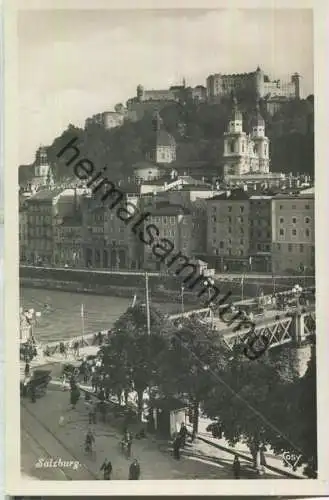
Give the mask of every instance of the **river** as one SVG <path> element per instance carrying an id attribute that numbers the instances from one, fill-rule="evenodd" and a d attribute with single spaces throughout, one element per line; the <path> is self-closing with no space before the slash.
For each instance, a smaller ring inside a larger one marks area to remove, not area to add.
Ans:
<path id="1" fill-rule="evenodd" d="M 84 315 L 84 332 L 85 334 L 110 328 L 118 317 L 123 313 L 132 302 L 132 298 L 130 299 L 115 297 L 101 296 L 89 294 L 74 293 L 58 291 L 52 291 L 25 287 L 20 289 L 20 305 L 24 310 L 32 308 L 41 313 L 34 328 L 34 333 L 37 340 L 43 342 L 49 342 L 71 338 L 82 334 L 82 327 L 81 306 L 83 303 Z M 174 313 L 179 312 L 179 304 L 155 304 L 158 308 L 165 312 L 170 312 Z"/>

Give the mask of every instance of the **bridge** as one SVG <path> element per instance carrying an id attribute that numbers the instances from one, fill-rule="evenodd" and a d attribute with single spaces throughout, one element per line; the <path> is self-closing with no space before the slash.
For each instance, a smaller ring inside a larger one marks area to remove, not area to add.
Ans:
<path id="1" fill-rule="evenodd" d="M 302 346 L 308 341 L 313 340 L 316 332 L 316 321 L 315 304 L 303 307 L 297 305 L 284 311 L 280 311 L 274 309 L 266 311 L 262 315 L 258 315 L 252 320 L 255 326 L 252 330 L 249 325 L 244 328 L 240 317 L 233 322 L 234 314 L 231 321 L 223 321 L 212 312 L 210 308 L 205 308 L 184 313 L 172 315 L 169 318 L 176 323 L 185 318 L 192 317 L 201 322 L 212 326 L 219 333 L 220 337 L 229 350 L 233 350 L 236 345 L 245 343 L 252 333 L 253 338 L 259 338 L 266 342 L 268 349 L 274 348 L 290 342 L 296 346 Z"/>

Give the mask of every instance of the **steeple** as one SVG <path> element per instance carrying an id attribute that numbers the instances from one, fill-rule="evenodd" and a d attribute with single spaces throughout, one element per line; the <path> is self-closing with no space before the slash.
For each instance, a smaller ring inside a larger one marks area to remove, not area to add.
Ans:
<path id="1" fill-rule="evenodd" d="M 156 111 L 153 116 L 152 125 L 153 123 L 153 128 L 155 131 L 159 131 L 162 127 L 163 123 L 163 121 L 158 111 Z"/>

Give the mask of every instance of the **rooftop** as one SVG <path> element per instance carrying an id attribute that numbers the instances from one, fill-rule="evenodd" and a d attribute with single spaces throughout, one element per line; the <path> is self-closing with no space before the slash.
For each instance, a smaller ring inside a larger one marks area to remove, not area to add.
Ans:
<path id="1" fill-rule="evenodd" d="M 181 205 L 177 204 L 171 204 L 167 202 L 160 202 L 150 206 L 145 207 L 145 212 L 150 212 L 152 216 L 171 216 L 186 215 L 190 215 L 191 212 L 187 209 Z"/>
<path id="2" fill-rule="evenodd" d="M 250 195 L 245 191 L 241 189 L 234 189 L 232 190 L 228 190 L 209 199 L 207 201 L 221 200 L 240 201 L 245 201 L 250 199 Z"/>
<path id="3" fill-rule="evenodd" d="M 27 201 L 29 202 L 32 201 L 32 202 L 37 201 L 51 201 L 62 193 L 63 193 L 64 189 L 60 187 L 61 188 L 48 189 L 44 189 L 39 191 L 35 194 L 30 197 Z"/>

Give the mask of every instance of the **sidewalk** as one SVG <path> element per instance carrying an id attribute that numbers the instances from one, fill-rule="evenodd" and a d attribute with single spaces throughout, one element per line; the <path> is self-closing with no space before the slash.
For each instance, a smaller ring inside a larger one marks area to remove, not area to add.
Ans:
<path id="1" fill-rule="evenodd" d="M 218 449 L 229 451 L 232 455 L 236 453 L 242 458 L 251 461 L 252 457 L 249 449 L 246 444 L 239 442 L 233 447 L 229 445 L 225 438 L 218 439 L 213 437 L 211 432 L 206 431 L 207 426 L 213 421 L 206 418 L 200 417 L 199 420 L 199 428 L 198 437 L 200 441 Z M 285 467 L 282 456 L 276 455 L 270 451 L 264 453 L 267 465 L 266 468 L 274 472 L 280 473 L 296 479 L 307 479 L 303 474 L 304 465 L 300 467 L 294 472 L 291 467 Z M 192 432 L 192 425 L 187 423 L 187 428 Z"/>
<path id="2" fill-rule="evenodd" d="M 123 456 L 120 449 L 120 443 L 122 436 L 121 430 L 115 425 L 99 422 L 92 426 L 96 441 L 95 446 L 96 453 L 94 457 L 87 456 L 84 451 L 84 441 L 88 426 L 88 420 L 87 409 L 82 397 L 74 411 L 70 409 L 68 392 L 61 391 L 59 387 L 54 386 L 54 390 L 49 390 L 46 396 L 37 400 L 35 405 L 27 401 L 28 408 L 52 436 L 56 436 L 58 443 L 65 444 L 67 451 L 93 474 L 101 479 L 100 467 L 105 458 L 111 459 L 113 467 L 112 479 L 127 480 L 130 460 Z M 132 458 L 137 458 L 141 467 L 141 480 L 156 479 L 232 479 L 232 461 L 231 457 L 226 458 L 225 454 L 215 460 L 201 453 L 183 453 L 182 459 L 178 461 L 173 458 L 168 442 L 161 442 L 151 437 L 139 440 L 133 439 Z M 40 429 L 37 425 L 33 433 L 39 434 Z M 60 417 L 64 417 L 64 422 L 60 423 Z M 47 449 L 47 443 L 43 441 L 43 446 Z"/>

